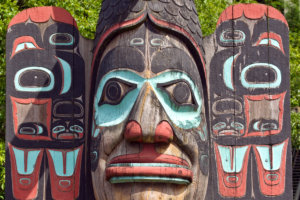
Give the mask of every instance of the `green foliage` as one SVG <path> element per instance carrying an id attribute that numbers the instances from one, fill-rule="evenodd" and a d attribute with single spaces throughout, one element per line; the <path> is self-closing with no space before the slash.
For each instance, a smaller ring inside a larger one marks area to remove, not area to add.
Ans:
<path id="1" fill-rule="evenodd" d="M 213 0 L 215 1 L 209 0 L 195 0 L 196 7 L 198 12 L 199 20 L 201 25 L 201 29 L 203 33 L 204 37 L 205 36 L 211 35 L 215 31 L 216 25 L 221 13 L 230 5 L 232 4 L 229 0 Z M 231 1 L 231 2 L 240 3 L 255 3 L 258 1 L 252 0 L 240 0 L 238 1 Z"/>
<path id="2" fill-rule="evenodd" d="M 300 107 L 300 34 L 299 36 L 300 28 L 300 2 L 297 0 L 291 0 L 285 4 L 286 13 L 286 17 L 289 24 L 290 30 L 290 69 L 291 99 L 290 97 L 291 103 L 291 107 Z M 293 148 L 300 149 L 300 113 L 291 113 L 292 143 Z"/>
<path id="3" fill-rule="evenodd" d="M 285 15 L 288 21 L 291 33 L 292 32 L 299 33 L 300 29 L 300 10 L 299 12 L 300 6 L 300 1 L 298 0 L 290 0 L 289 2 L 287 1 L 285 5 L 287 10 L 286 15 Z M 298 47 L 300 47 L 299 45 Z"/>
<path id="4" fill-rule="evenodd" d="M 292 144 L 293 148 L 298 149 L 300 149 L 300 133 L 299 135 L 300 131 L 300 113 L 291 112 L 291 122 L 292 132 L 292 136 L 291 141 L 292 139 Z"/>
<path id="5" fill-rule="evenodd" d="M 0 137 L 4 138 L 5 128 L 5 77 L 5 64 L 6 66 L 5 58 L 6 60 L 5 51 L 5 45 L 6 39 L 5 41 L 6 36 L 7 26 L 11 18 L 17 14 L 18 12 L 16 1 L 6 0 L 1 0 L 0 7 Z"/>
<path id="6" fill-rule="evenodd" d="M 300 38 L 298 33 L 294 32 L 290 32 L 290 72 L 291 84 L 291 107 L 293 107 L 300 106 Z"/>
<path id="7" fill-rule="evenodd" d="M 198 12 L 200 24 L 201 24 L 201 29 L 203 33 L 204 37 L 212 34 L 215 30 L 216 25 L 220 15 L 226 7 L 230 5 L 227 0 L 219 0 L 215 1 L 207 0 L 195 0 L 196 7 Z"/>
<path id="8" fill-rule="evenodd" d="M 5 143 L 3 139 L 0 139 L 0 200 L 4 199 L 5 197 L 4 188 L 5 190 Z"/>

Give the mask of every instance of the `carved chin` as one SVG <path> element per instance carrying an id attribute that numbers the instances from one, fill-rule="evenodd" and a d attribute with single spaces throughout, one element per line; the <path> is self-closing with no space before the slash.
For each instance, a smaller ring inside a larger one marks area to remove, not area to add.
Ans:
<path id="1" fill-rule="evenodd" d="M 98 167 L 92 175 L 95 195 L 99 199 L 108 199 L 112 200 L 125 199 L 154 199 L 180 199 L 193 199 L 193 197 L 201 198 L 203 196 L 202 192 L 205 191 L 207 181 L 207 177 L 202 174 L 198 163 L 193 164 L 189 158 L 178 146 L 173 143 L 156 149 L 154 144 L 144 144 L 142 150 L 136 151 L 129 150 L 126 153 L 118 150 L 122 145 L 114 149 L 109 156 L 102 154 L 102 159 L 99 160 Z"/>
<path id="2" fill-rule="evenodd" d="M 155 182 L 151 181 L 145 182 L 134 182 L 130 181 L 125 183 L 112 183 L 105 179 L 99 182 L 98 178 L 97 184 L 98 182 L 98 187 L 94 189 L 96 199 L 103 200 L 118 200 L 120 199 L 125 200 L 129 200 L 133 199 L 138 200 L 144 199 L 153 200 L 161 199 L 162 200 L 177 199 L 175 200 L 193 199 L 196 195 L 200 200 L 202 196 L 203 198 L 203 194 L 196 194 L 197 190 L 202 187 L 196 183 L 191 183 L 187 185 L 185 184 L 167 183 Z M 203 190 L 204 190 L 206 182 L 206 178 L 203 182 Z M 93 180 L 97 179 L 98 177 L 93 176 Z M 106 177 L 101 177 L 102 178 Z"/>

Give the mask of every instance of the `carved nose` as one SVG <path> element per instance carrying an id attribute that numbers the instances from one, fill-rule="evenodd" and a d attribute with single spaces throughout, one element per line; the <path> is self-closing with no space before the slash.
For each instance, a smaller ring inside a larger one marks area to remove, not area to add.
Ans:
<path id="1" fill-rule="evenodd" d="M 156 128 L 155 133 L 155 142 L 159 142 L 168 143 L 172 141 L 173 139 L 173 132 L 172 128 L 168 122 L 167 121 L 163 121 L 161 122 L 160 122 Z"/>
<path id="2" fill-rule="evenodd" d="M 125 130 L 124 136 L 127 141 L 134 142 L 142 142 L 143 139 L 141 126 L 140 125 L 138 122 L 134 121 L 129 121 L 131 122 L 127 123 Z"/>
<path id="3" fill-rule="evenodd" d="M 172 141 L 173 139 L 173 131 L 170 125 L 167 121 L 161 121 L 157 126 L 155 130 L 154 138 L 150 140 L 148 139 L 143 139 L 146 137 L 143 137 L 143 132 L 141 127 L 139 123 L 135 121 L 130 121 L 126 126 L 124 136 L 127 141 L 134 142 L 153 143 L 168 143 Z"/>

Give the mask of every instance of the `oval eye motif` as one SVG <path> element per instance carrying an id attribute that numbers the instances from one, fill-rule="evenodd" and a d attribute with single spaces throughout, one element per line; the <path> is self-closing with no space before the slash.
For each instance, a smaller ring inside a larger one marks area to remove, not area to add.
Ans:
<path id="1" fill-rule="evenodd" d="M 52 129 L 53 133 L 59 133 L 65 131 L 65 127 L 60 125 L 57 126 Z"/>
<path id="2" fill-rule="evenodd" d="M 242 69 L 241 76 L 241 80 L 242 86 L 248 89 L 253 88 L 253 89 L 262 88 L 278 88 L 281 84 L 282 78 L 280 69 L 276 66 L 272 64 L 266 63 L 255 63 L 250 65 L 249 65 Z"/>
<path id="3" fill-rule="evenodd" d="M 220 36 L 220 41 L 226 46 L 231 46 L 229 45 L 238 46 L 243 45 L 245 41 L 246 37 L 245 33 L 243 31 L 239 30 L 235 30 L 227 29 L 228 30 L 224 30 Z"/>
<path id="4" fill-rule="evenodd" d="M 189 101 L 191 94 L 190 89 L 188 85 L 182 82 L 177 84 L 176 85 L 173 91 L 173 96 L 176 101 L 177 102 L 181 104 L 187 103 Z"/>
<path id="5" fill-rule="evenodd" d="M 74 132 L 81 133 L 83 132 L 83 128 L 81 126 L 77 125 L 73 125 L 71 126 L 70 127 L 70 131 Z"/>
<path id="6" fill-rule="evenodd" d="M 166 91 L 176 104 L 184 105 L 185 104 L 195 104 L 194 98 L 191 91 L 190 87 L 186 82 L 182 81 L 178 82 L 169 84 L 162 85 L 159 87 L 164 88 L 165 92 Z"/>
<path id="7" fill-rule="evenodd" d="M 220 122 L 216 123 L 213 127 L 213 130 L 218 130 L 222 129 L 226 127 L 226 123 L 224 122 Z"/>
<path id="8" fill-rule="evenodd" d="M 20 74 L 19 79 L 19 84 L 23 87 L 46 87 L 50 85 L 51 81 L 50 75 L 47 73 L 41 70 L 35 69 L 37 70 L 27 70 Z"/>
<path id="9" fill-rule="evenodd" d="M 232 122 L 231 125 L 231 127 L 235 129 L 236 130 L 240 130 L 244 129 L 244 125 L 238 122 Z"/>
<path id="10" fill-rule="evenodd" d="M 108 100 L 113 101 L 118 101 L 120 99 L 122 92 L 122 90 L 120 84 L 117 82 L 109 82 L 106 87 L 106 95 L 108 99 Z"/>
<path id="11" fill-rule="evenodd" d="M 65 33 L 55 33 L 50 36 L 49 41 L 51 45 L 65 45 L 63 46 L 73 45 L 74 41 L 73 36 L 71 34 Z"/>
<path id="12" fill-rule="evenodd" d="M 100 99 L 99 106 L 106 103 L 109 104 L 116 104 L 120 103 L 124 96 L 133 89 L 135 88 L 135 85 L 129 84 L 131 83 L 126 83 L 123 81 L 116 79 L 112 79 L 114 80 L 109 80 L 104 87 L 101 100 Z"/>

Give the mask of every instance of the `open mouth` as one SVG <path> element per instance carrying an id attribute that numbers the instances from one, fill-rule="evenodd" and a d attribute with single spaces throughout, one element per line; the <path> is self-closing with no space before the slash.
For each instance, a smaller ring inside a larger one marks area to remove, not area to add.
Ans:
<path id="1" fill-rule="evenodd" d="M 162 154 L 156 152 L 153 144 L 144 144 L 143 149 L 140 153 L 136 154 L 130 154 L 118 156 L 112 159 L 106 169 L 106 179 L 113 184 L 118 183 L 141 182 L 150 182 L 165 183 L 180 184 L 187 185 L 191 183 L 193 174 L 191 170 L 187 161 L 181 158 L 175 156 Z"/>
<path id="2" fill-rule="evenodd" d="M 71 133 L 65 132 L 67 133 L 53 134 L 54 138 L 59 139 L 76 139 L 80 138 L 78 134 L 76 133 Z"/>
<path id="3" fill-rule="evenodd" d="M 228 130 L 223 130 L 219 132 L 219 135 L 241 135 L 238 131 L 230 129 Z"/>

